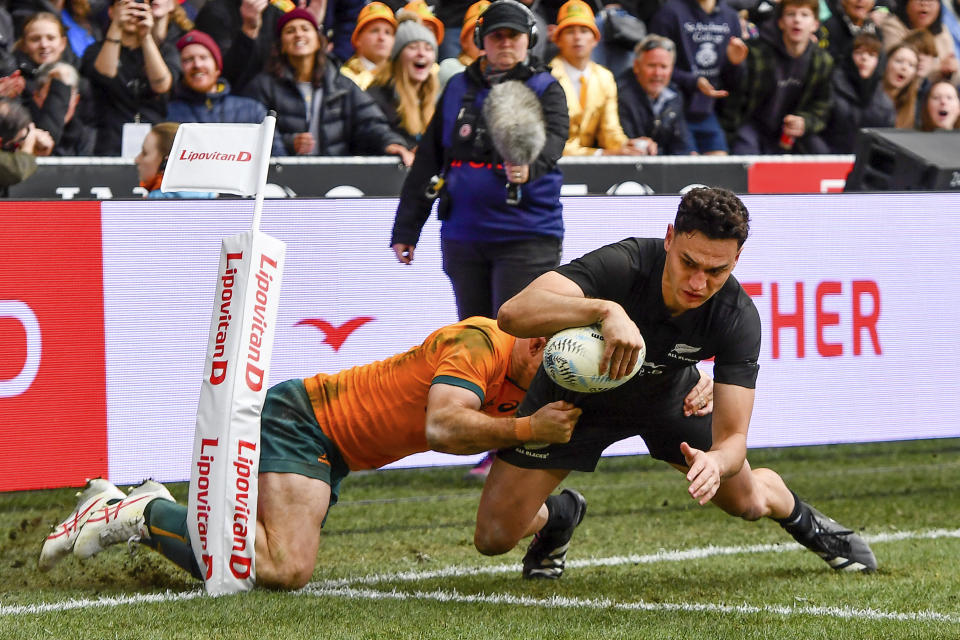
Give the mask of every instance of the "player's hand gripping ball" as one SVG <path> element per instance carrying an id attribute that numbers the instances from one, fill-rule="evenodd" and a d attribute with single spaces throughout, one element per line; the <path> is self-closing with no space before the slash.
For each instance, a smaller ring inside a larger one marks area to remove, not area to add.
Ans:
<path id="1" fill-rule="evenodd" d="M 563 388 L 578 392 L 593 393 L 605 391 L 622 385 L 635 376 L 642 366 L 645 356 L 645 349 L 641 350 L 635 368 L 626 375 L 618 379 L 612 379 L 606 374 L 600 374 L 598 370 L 605 347 L 603 335 L 598 325 L 569 328 L 558 332 L 552 336 L 545 347 L 543 365 L 550 378 Z"/>

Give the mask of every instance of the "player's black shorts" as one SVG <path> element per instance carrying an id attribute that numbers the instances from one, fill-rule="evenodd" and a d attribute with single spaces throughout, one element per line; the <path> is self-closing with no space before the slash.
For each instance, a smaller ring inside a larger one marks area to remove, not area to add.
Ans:
<path id="1" fill-rule="evenodd" d="M 261 415 L 261 452 L 259 466 L 259 472 L 293 473 L 317 479 L 331 485 L 330 506 L 338 501 L 340 482 L 350 472 L 336 446 L 320 428 L 302 380 L 293 379 L 278 384 L 268 390 Z"/>
<path id="2" fill-rule="evenodd" d="M 562 399 L 572 402 L 584 410 L 569 443 L 538 446 L 533 443 L 499 450 L 498 457 L 517 467 L 594 471 L 604 449 L 615 442 L 638 435 L 642 437 L 653 458 L 686 466 L 680 447 L 682 441 L 697 449 L 708 450 L 712 444 L 711 415 L 684 417 L 683 400 L 699 379 L 699 375 L 694 371 L 684 375 L 675 384 L 664 385 L 657 391 L 650 392 L 642 389 L 637 378 L 614 390 L 592 394 L 582 394 L 565 391 L 550 381 L 541 368 L 516 415 L 529 415 L 548 402 Z"/>

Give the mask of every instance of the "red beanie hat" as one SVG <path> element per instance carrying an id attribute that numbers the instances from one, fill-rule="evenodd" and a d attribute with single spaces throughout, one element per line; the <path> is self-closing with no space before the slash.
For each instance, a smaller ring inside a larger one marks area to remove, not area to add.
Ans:
<path id="1" fill-rule="evenodd" d="M 178 51 L 182 51 L 185 47 L 191 44 L 198 44 L 208 49 L 214 59 L 218 69 L 222 71 L 223 67 L 222 55 L 220 49 L 211 36 L 204 32 L 197 30 L 192 30 L 187 33 L 178 40 L 176 46 Z"/>
<path id="2" fill-rule="evenodd" d="M 290 21 L 294 19 L 303 19 L 309 21 L 315 28 L 319 29 L 315 16 L 310 12 L 305 9 L 298 7 L 284 14 L 277 20 L 276 33 L 278 38 L 284 26 Z"/>

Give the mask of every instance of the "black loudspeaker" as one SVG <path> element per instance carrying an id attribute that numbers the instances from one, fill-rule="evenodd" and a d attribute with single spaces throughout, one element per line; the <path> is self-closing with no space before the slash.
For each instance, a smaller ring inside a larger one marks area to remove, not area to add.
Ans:
<path id="1" fill-rule="evenodd" d="M 960 131 L 925 132 L 897 129 L 861 129 L 857 135 L 855 150 L 856 158 L 854 166 L 846 181 L 844 191 L 909 191 L 960 190 Z"/>

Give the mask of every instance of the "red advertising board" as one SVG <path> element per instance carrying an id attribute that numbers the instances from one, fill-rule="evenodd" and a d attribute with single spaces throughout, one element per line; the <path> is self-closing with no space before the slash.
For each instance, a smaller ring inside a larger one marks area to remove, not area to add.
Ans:
<path id="1" fill-rule="evenodd" d="M 852 169 L 854 162 L 760 162 L 750 165 L 748 171 L 748 193 L 825 193 L 842 192 L 847 176 Z"/>
<path id="2" fill-rule="evenodd" d="M 4 248 L 4 275 L 0 289 L 0 414 L 2 425 L 4 460 L 0 467 L 0 491 L 45 487 L 82 485 L 86 477 L 107 476 L 107 420 L 100 203 L 51 203 L 0 203 L 0 243 Z"/>

